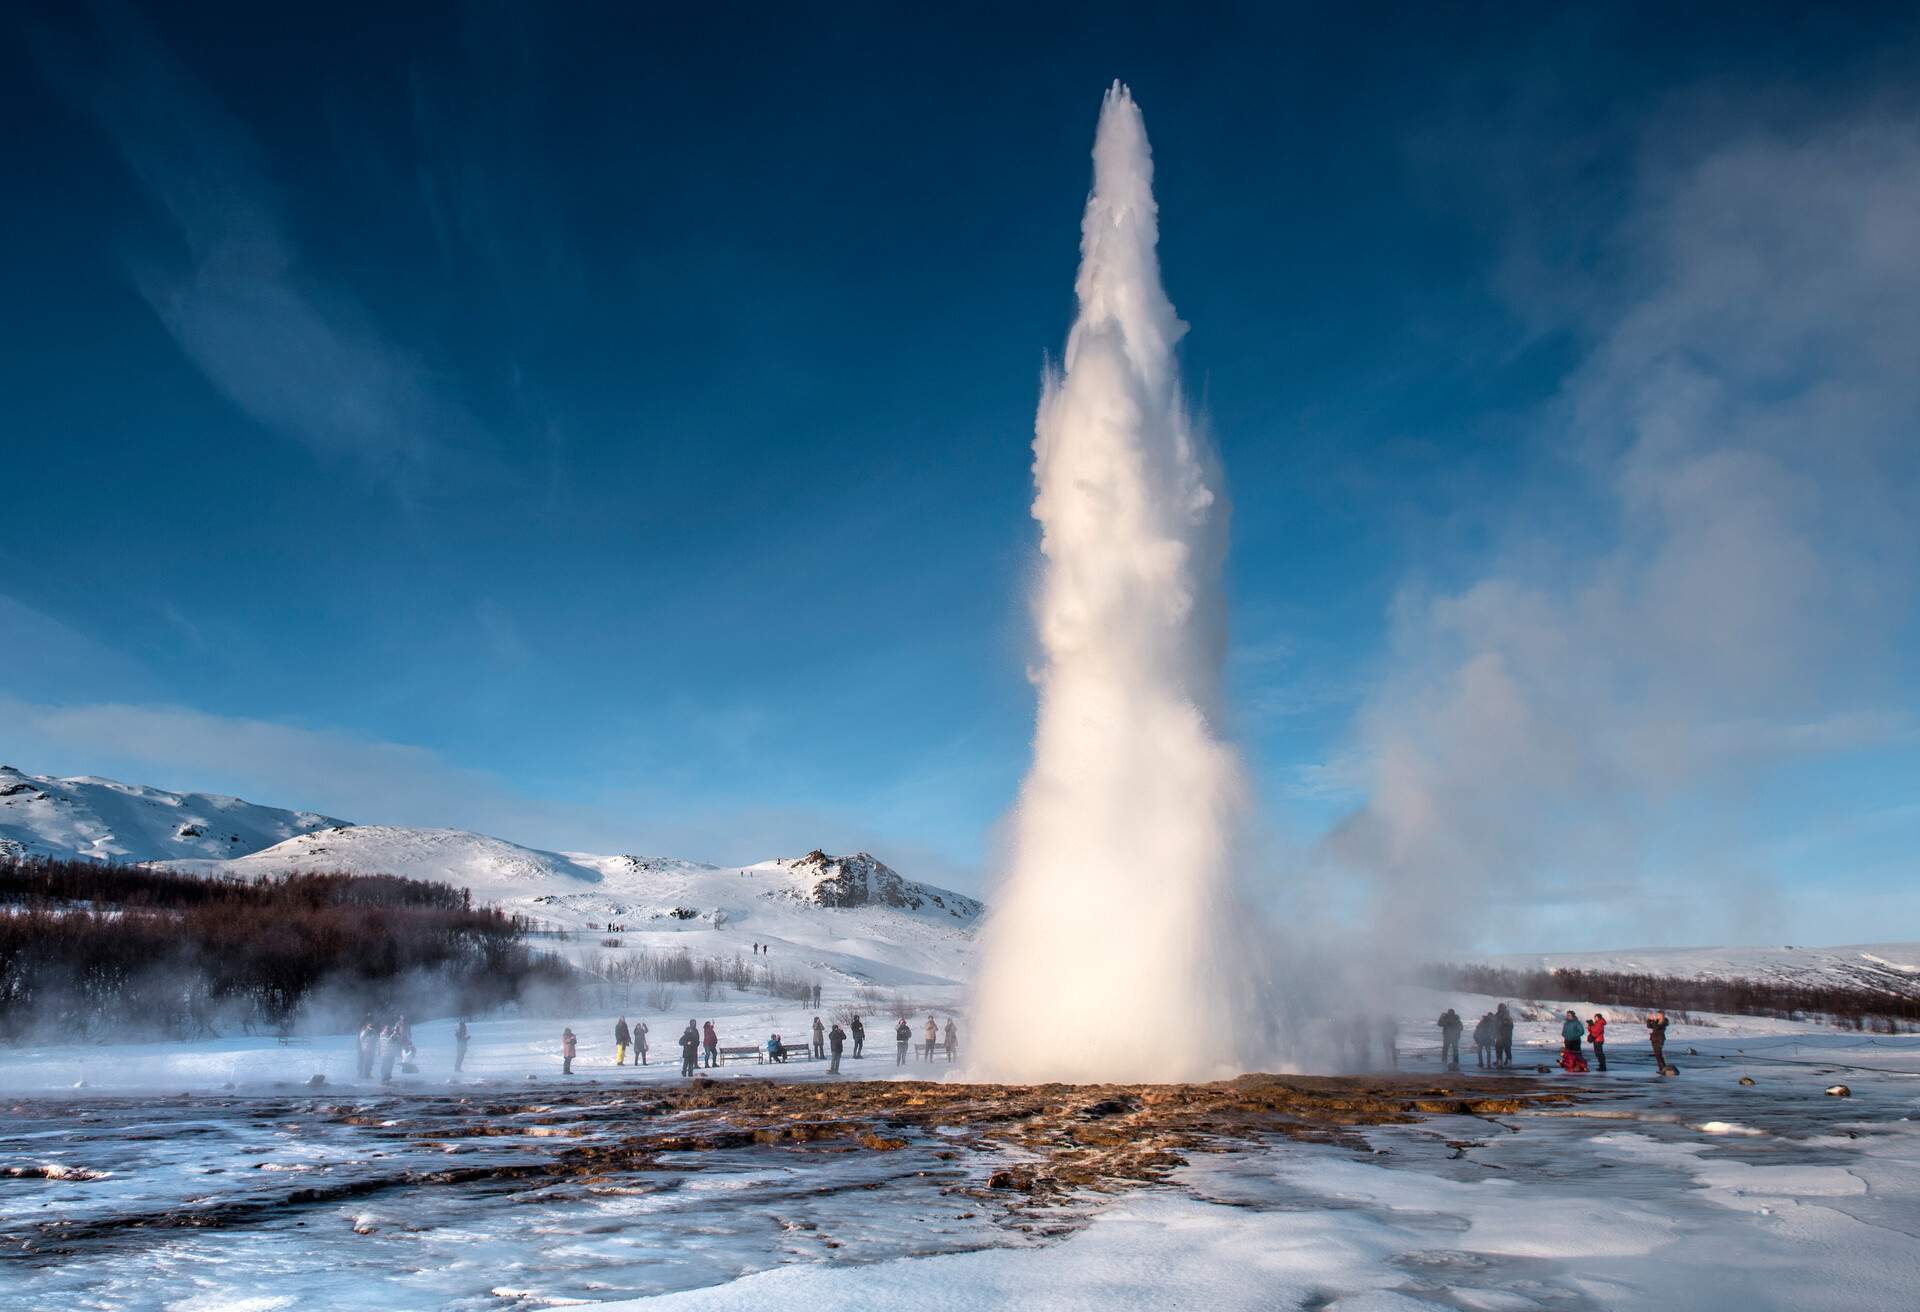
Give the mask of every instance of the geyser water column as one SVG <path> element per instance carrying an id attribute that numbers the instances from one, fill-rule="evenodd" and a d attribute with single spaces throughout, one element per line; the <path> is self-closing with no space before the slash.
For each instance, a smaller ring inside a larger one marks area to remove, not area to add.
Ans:
<path id="1" fill-rule="evenodd" d="M 1094 185 L 1083 216 L 1077 314 L 1060 368 L 1047 376 L 1035 426 L 1034 469 L 1043 566 L 1033 603 L 1041 652 L 1034 757 L 1010 825 L 1007 865 L 983 937 L 970 1072 L 981 1079 L 1081 1081 L 1208 1078 L 1242 1066 L 1257 1027 L 1247 1005 L 1250 960 L 1241 947 L 1233 865 L 1246 797 L 1241 767 L 1217 726 L 1225 635 L 1221 583 L 1227 515 L 1217 458 L 1187 412 L 1173 347 L 1185 330 L 1160 284 L 1151 156 L 1142 117 L 1128 90 L 1117 83 L 1104 98 L 1094 149 Z"/>

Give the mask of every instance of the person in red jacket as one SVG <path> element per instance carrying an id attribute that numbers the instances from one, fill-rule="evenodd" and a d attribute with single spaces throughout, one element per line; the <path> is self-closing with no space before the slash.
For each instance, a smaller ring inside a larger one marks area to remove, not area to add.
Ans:
<path id="1" fill-rule="evenodd" d="M 1603 1073 L 1607 1070 L 1604 1045 L 1605 1041 L 1606 1019 L 1604 1014 L 1596 1013 L 1587 1024 L 1587 1035 L 1595 1056 L 1597 1071 Z"/>

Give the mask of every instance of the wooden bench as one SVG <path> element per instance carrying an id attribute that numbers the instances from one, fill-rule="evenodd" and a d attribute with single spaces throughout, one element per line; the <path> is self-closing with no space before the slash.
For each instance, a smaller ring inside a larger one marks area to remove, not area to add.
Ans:
<path id="1" fill-rule="evenodd" d="M 716 1049 L 720 1064 L 724 1065 L 730 1058 L 743 1058 L 757 1055 L 764 1060 L 765 1054 L 764 1045 L 742 1045 L 738 1046 L 722 1046 Z"/>
<path id="2" fill-rule="evenodd" d="M 810 1045 L 794 1044 L 785 1044 L 783 1063 L 787 1062 L 816 1060 Z M 769 1057 L 764 1044 L 755 1049 L 762 1064 L 774 1064 Z"/>

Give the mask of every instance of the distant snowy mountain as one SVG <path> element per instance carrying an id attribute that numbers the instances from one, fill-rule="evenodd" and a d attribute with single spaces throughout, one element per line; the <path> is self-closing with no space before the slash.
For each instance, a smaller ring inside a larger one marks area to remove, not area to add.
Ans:
<path id="1" fill-rule="evenodd" d="M 545 931 L 571 934 L 569 956 L 591 958 L 601 937 L 618 937 L 622 945 L 689 951 L 708 956 L 751 955 L 755 944 L 767 945 L 770 960 L 878 985 L 947 984 L 966 979 L 971 969 L 975 927 L 984 907 L 966 895 L 908 880 L 866 852 L 837 857 L 818 852 L 731 868 L 666 857 L 543 851 L 464 831 L 368 825 L 339 827 L 302 834 L 248 855 L 219 860 L 189 859 L 165 864 L 202 873 L 249 875 L 311 870 L 388 873 L 470 888 L 477 899 L 526 916 Z"/>
<path id="2" fill-rule="evenodd" d="M 319 814 L 256 805 L 233 797 L 194 793 L 176 793 L 94 777 L 57 778 L 27 774 L 10 766 L 0 766 L 0 854 L 71 856 L 128 861 L 228 857 L 250 853 L 306 832 L 343 825 L 347 822 Z"/>

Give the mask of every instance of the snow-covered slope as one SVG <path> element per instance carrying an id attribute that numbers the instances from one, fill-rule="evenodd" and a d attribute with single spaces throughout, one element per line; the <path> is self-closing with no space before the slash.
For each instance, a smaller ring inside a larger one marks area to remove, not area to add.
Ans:
<path id="1" fill-rule="evenodd" d="M 219 860 L 199 858 L 165 863 L 205 874 L 255 875 L 317 870 L 391 874 L 455 884 L 555 932 L 587 932 L 569 947 L 574 956 L 589 955 L 609 925 L 619 926 L 622 943 L 688 950 L 710 956 L 752 955 L 753 944 L 767 944 L 785 963 L 879 984 L 958 982 L 970 973 L 973 931 L 984 909 L 974 898 L 907 879 L 866 852 L 836 857 L 819 852 L 740 867 L 722 867 L 672 858 L 543 851 L 460 830 L 344 825 L 306 833 L 248 855 Z"/>
<path id="2" fill-rule="evenodd" d="M 1657 948 L 1562 954 L 1513 954 L 1487 958 L 1488 964 L 1523 970 L 1579 969 L 1691 978 L 1750 978 L 1797 984 L 1860 987 L 1920 997 L 1920 941 L 1827 947 L 1798 946 Z"/>
<path id="3" fill-rule="evenodd" d="M 454 829 L 427 829 L 374 825 L 340 825 L 298 835 L 247 855 L 224 860 L 188 860 L 167 863 L 200 872 L 245 875 L 286 873 L 292 871 L 340 871 L 369 874 L 379 873 L 468 887 L 479 902 L 514 901 L 538 894 L 594 886 L 602 879 L 598 870 L 555 853 L 531 849 L 503 840 Z"/>
<path id="4" fill-rule="evenodd" d="M 0 766 L 0 853 L 139 861 L 197 857 L 224 858 L 253 852 L 303 833 L 346 823 L 323 815 L 256 805 L 233 797 L 194 793 L 176 793 L 94 777 L 57 778 L 27 774 L 10 766 Z"/>

